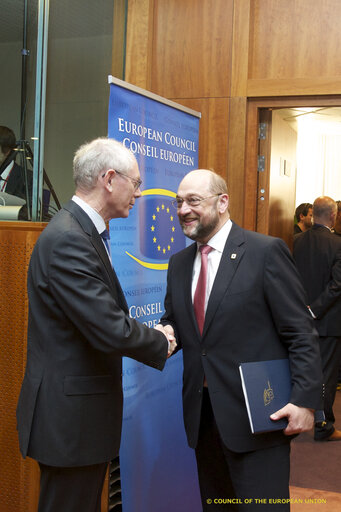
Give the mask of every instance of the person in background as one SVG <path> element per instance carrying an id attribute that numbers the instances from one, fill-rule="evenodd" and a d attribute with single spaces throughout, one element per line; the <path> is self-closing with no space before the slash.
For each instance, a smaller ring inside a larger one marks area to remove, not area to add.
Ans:
<path id="1" fill-rule="evenodd" d="M 294 225 L 294 234 L 300 233 L 305 231 L 311 228 L 312 224 L 312 203 L 302 203 L 296 208 L 295 213 L 296 222 Z"/>
<path id="2" fill-rule="evenodd" d="M 334 200 L 327 196 L 320 196 L 313 202 L 313 225 L 311 229 L 294 238 L 293 256 L 307 293 L 307 304 L 315 323 L 316 328 L 319 334 L 319 341 L 324 381 L 324 406 L 325 422 L 315 426 L 314 437 L 316 441 L 341 441 L 341 431 L 334 428 L 335 418 L 332 407 L 334 403 L 341 357 L 341 238 L 334 235 L 331 231 L 335 223 L 337 212 L 337 206 Z"/>
<path id="3" fill-rule="evenodd" d="M 5 126 L 0 126 L 0 191 L 25 199 L 27 199 L 26 194 L 26 185 L 24 173 L 24 169 L 14 161 L 16 154 L 15 149 L 17 146 L 15 134 L 11 129 Z M 28 170 L 28 184 L 30 201 L 32 196 L 32 187 L 33 175 L 31 170 Z"/>
<path id="4" fill-rule="evenodd" d="M 176 337 L 178 345 L 183 351 L 183 415 L 189 446 L 195 450 L 203 510 L 244 510 L 250 512 L 267 510 L 286 511 L 290 509 L 289 491 L 290 441 L 292 435 L 311 429 L 314 421 L 313 410 L 322 406 L 322 378 L 317 335 L 312 318 L 306 307 L 304 290 L 288 248 L 282 240 L 242 229 L 230 220 L 229 198 L 225 181 L 217 174 L 208 170 L 196 170 L 187 174 L 181 182 L 174 202 L 182 230 L 195 243 L 171 257 L 169 264 L 164 315 L 161 320 L 165 330 Z M 244 362 L 287 358 L 291 361 L 292 387 L 290 402 L 270 417 L 274 421 L 286 416 L 289 425 L 283 430 L 253 435 L 250 426 L 238 366 Z M 230 504 L 211 505 L 213 498 L 225 498 L 230 500 Z M 277 498 L 276 504 L 269 498 Z"/>
<path id="5" fill-rule="evenodd" d="M 341 200 L 337 200 L 339 201 L 336 201 L 337 207 L 337 213 L 334 226 L 333 233 L 338 236 L 341 236 Z"/>
<path id="6" fill-rule="evenodd" d="M 120 443 L 122 416 L 122 356 L 127 356 L 159 370 L 163 368 L 167 357 L 175 348 L 174 338 L 168 335 L 169 342 L 161 325 L 152 330 L 130 317 L 126 301 L 111 261 L 106 224 L 110 219 L 127 217 L 139 197 L 141 181 L 138 166 L 134 155 L 120 143 L 112 139 L 100 138 L 80 147 L 74 156 L 74 169 L 75 195 L 54 217 L 42 233 L 34 248 L 29 265 L 27 286 L 29 303 L 27 364 L 17 408 L 17 422 L 21 454 L 38 460 L 41 472 L 39 506 L 39 512 L 101 512 L 100 498 L 108 462 L 118 455 Z"/>
<path id="7" fill-rule="evenodd" d="M 338 209 L 334 227 L 333 232 L 336 235 L 341 237 L 341 200 L 337 200 L 336 202 Z M 340 359 L 338 374 L 337 390 L 340 391 L 341 389 L 341 361 Z"/>

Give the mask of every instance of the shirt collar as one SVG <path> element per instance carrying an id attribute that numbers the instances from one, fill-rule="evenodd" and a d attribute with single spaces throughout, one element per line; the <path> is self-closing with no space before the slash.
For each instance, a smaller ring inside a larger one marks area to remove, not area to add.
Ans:
<path id="1" fill-rule="evenodd" d="M 232 227 L 232 223 L 231 219 L 228 219 L 225 223 L 215 235 L 208 241 L 208 245 L 214 249 L 221 253 L 223 253 L 224 248 L 229 234 Z M 204 245 L 200 243 L 197 244 L 199 250 L 200 245 Z"/>
<path id="2" fill-rule="evenodd" d="M 106 229 L 106 225 L 103 218 L 101 216 L 98 212 L 91 207 L 91 206 L 78 196 L 74 195 L 71 199 L 88 215 L 94 224 L 99 234 L 100 234 Z"/>

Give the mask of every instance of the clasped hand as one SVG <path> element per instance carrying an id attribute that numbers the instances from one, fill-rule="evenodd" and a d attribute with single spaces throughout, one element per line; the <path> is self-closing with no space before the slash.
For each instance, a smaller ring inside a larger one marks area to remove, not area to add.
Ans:
<path id="1" fill-rule="evenodd" d="M 156 329 L 163 333 L 166 337 L 169 343 L 169 346 L 168 353 L 167 357 L 170 357 L 174 351 L 177 345 L 174 333 L 174 329 L 169 325 L 164 326 L 160 324 L 156 324 L 155 329 Z"/>

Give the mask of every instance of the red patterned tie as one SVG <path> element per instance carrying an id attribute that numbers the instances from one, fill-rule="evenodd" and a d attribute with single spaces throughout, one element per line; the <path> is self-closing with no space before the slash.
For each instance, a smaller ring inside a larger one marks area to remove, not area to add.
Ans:
<path id="1" fill-rule="evenodd" d="M 207 274 L 208 254 L 213 248 L 207 245 L 201 245 L 199 249 L 201 253 L 201 268 L 195 292 L 193 304 L 194 306 L 194 310 L 200 334 L 202 334 L 204 324 L 205 316 L 205 300 L 206 294 Z"/>

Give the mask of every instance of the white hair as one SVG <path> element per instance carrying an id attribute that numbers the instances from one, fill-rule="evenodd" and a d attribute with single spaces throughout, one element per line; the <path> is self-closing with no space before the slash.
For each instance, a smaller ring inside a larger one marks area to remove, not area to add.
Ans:
<path id="1" fill-rule="evenodd" d="M 109 169 L 113 169 L 125 173 L 129 173 L 136 164 L 136 159 L 133 153 L 121 143 L 113 139 L 103 137 L 84 144 L 76 151 L 73 161 L 73 177 L 76 188 L 81 188 L 86 190 L 90 190 L 94 188 L 100 174 L 105 172 Z"/>

